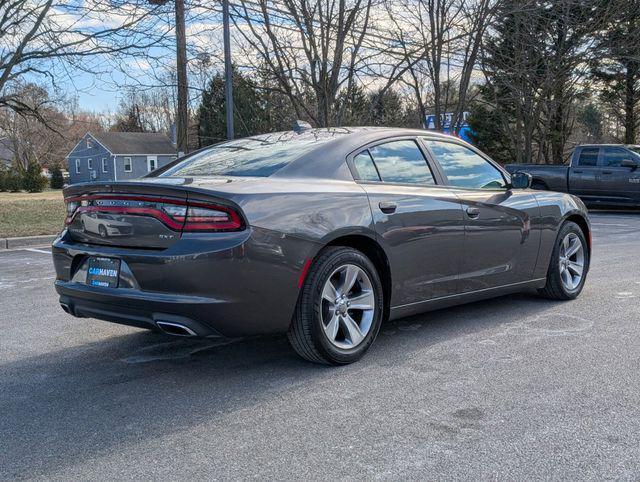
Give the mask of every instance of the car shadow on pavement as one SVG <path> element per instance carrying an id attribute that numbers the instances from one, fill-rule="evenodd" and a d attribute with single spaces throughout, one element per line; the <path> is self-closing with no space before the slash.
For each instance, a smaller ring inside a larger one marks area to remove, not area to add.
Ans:
<path id="1" fill-rule="evenodd" d="M 420 353 L 422 363 L 429 360 L 429 349 L 434 345 L 481 332 L 496 332 L 518 323 L 520 319 L 551 309 L 558 304 L 527 295 L 515 295 L 429 313 L 383 324 L 379 338 L 369 354 L 358 363 L 344 367 L 331 368 L 308 363 L 298 358 L 283 335 L 255 337 L 238 340 L 214 340 L 178 339 L 155 333 L 132 330 L 129 334 L 107 337 L 86 345 L 70 347 L 0 366 L 1 411 L 0 429 L 0 479 L 16 478 L 26 471 L 31 475 L 52 475 L 75 464 L 167 436 L 175 432 L 204 424 L 214 424 L 234 411 L 250 418 L 262 405 L 281 402 L 283 398 L 299 398 L 304 391 L 343 377 L 345 381 L 363 371 L 403 365 Z M 86 319 L 88 331 L 92 323 L 102 323 Z"/>

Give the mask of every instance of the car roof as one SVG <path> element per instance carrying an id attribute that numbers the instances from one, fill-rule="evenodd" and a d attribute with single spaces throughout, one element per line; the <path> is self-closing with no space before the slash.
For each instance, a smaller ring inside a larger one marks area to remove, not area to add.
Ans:
<path id="1" fill-rule="evenodd" d="M 450 135 L 422 129 L 367 126 L 351 127 L 305 128 L 302 129 L 255 135 L 214 144 L 193 152 L 175 162 L 180 163 L 192 156 L 213 148 L 230 147 L 242 150 L 256 148 L 255 144 L 274 144 L 291 142 L 292 147 L 300 146 L 299 155 L 295 155 L 289 163 L 268 176 L 279 178 L 318 178 L 334 180 L 353 181 L 353 177 L 345 160 L 348 155 L 369 144 L 387 139 L 419 136 L 459 142 L 466 145 L 461 139 Z M 157 175 L 173 165 L 169 164 L 154 173 Z"/>
<path id="2" fill-rule="evenodd" d="M 324 142 L 319 142 L 317 147 L 313 147 L 286 166 L 273 174 L 273 177 L 316 177 L 348 180 L 352 178 L 346 167 L 345 158 L 354 151 L 368 144 L 390 138 L 409 136 L 423 136 L 437 139 L 458 141 L 464 143 L 461 139 L 450 135 L 422 129 L 361 126 L 359 127 L 319 128 L 306 129 L 298 133 L 290 131 L 253 137 L 258 138 L 279 136 L 283 138 L 289 136 L 300 139 L 304 136 L 313 137 L 324 137 L 328 135 L 334 138 Z"/>

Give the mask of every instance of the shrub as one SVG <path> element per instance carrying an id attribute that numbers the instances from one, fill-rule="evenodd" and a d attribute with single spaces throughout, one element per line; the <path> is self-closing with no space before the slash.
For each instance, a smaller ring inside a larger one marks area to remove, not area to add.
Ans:
<path id="1" fill-rule="evenodd" d="M 48 184 L 48 180 L 42 175 L 42 167 L 38 162 L 34 161 L 30 161 L 27 169 L 24 174 L 23 181 L 23 189 L 29 192 L 42 192 Z"/>
<path id="2" fill-rule="evenodd" d="M 15 192 L 19 192 L 22 188 L 23 181 L 23 177 L 17 169 L 14 168 L 7 171 L 5 177 L 5 186 L 7 191 Z"/>
<path id="3" fill-rule="evenodd" d="M 3 192 L 8 190 L 7 184 L 7 180 L 8 170 L 5 166 L 1 165 L 0 166 L 0 192 Z"/>
<path id="4" fill-rule="evenodd" d="M 51 174 L 50 187 L 53 189 L 62 189 L 64 184 L 64 179 L 62 171 L 60 164 L 56 163 L 51 169 Z"/>

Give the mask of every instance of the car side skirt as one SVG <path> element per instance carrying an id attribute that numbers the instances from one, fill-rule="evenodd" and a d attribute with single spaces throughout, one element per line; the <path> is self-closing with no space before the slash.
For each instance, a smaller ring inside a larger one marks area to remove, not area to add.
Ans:
<path id="1" fill-rule="evenodd" d="M 519 292 L 543 288 L 546 283 L 546 278 L 540 278 L 536 279 L 507 285 L 446 296 L 409 304 L 391 307 L 389 319 L 392 320 L 439 309 L 473 302 Z"/>

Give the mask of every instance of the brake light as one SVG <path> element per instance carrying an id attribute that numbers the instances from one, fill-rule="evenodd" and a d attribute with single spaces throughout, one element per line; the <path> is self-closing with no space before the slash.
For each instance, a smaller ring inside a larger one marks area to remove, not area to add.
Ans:
<path id="1" fill-rule="evenodd" d="M 186 232 L 193 231 L 197 232 L 214 231 L 235 231 L 243 229 L 243 222 L 240 216 L 233 208 L 223 205 L 195 202 L 190 202 L 174 199 L 156 198 L 140 196 L 116 196 L 93 195 L 70 198 L 65 199 L 67 207 L 67 217 L 65 223 L 70 224 L 78 213 L 93 212 L 149 216 L 157 219 L 173 230 Z"/>
<path id="2" fill-rule="evenodd" d="M 221 231 L 238 230 L 242 225 L 241 220 L 237 213 L 228 207 L 215 205 L 189 205 L 186 220 L 183 231 L 201 231 L 205 230 L 214 231 Z"/>
<path id="3" fill-rule="evenodd" d="M 80 203 L 76 201 L 66 201 L 66 213 L 67 215 L 65 220 L 65 224 L 69 224 L 71 221 L 76 211 L 80 205 Z"/>

